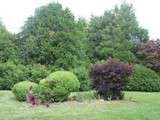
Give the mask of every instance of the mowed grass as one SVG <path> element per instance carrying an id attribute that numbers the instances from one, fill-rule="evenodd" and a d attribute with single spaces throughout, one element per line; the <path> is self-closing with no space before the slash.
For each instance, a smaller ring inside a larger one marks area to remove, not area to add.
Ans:
<path id="1" fill-rule="evenodd" d="M 16 101 L 13 94 L 9 91 L 0 91 L 0 120 L 160 120 L 160 93 L 156 93 L 134 92 L 127 92 L 125 93 L 126 97 L 124 101 L 103 101 L 99 100 L 90 102 L 70 102 L 51 104 L 49 108 L 47 108 L 43 106 L 39 106 L 35 108 L 34 108 L 29 104 L 23 103 Z"/>

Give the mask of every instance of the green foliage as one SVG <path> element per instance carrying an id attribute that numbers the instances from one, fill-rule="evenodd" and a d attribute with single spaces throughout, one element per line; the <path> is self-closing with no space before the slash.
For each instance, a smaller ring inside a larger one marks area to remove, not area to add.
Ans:
<path id="1" fill-rule="evenodd" d="M 56 71 L 58 72 L 51 73 L 46 79 L 41 82 L 40 83 L 48 88 L 50 88 L 52 92 L 52 97 L 56 102 L 59 101 L 63 101 L 67 99 L 67 98 L 71 91 L 72 92 L 79 90 L 80 86 L 79 80 L 77 78 L 72 72 L 66 71 Z"/>
<path id="2" fill-rule="evenodd" d="M 34 93 L 38 87 L 38 84 L 32 82 L 26 81 L 22 81 L 24 82 L 20 82 L 14 85 L 13 89 L 12 87 L 12 92 L 13 92 L 17 100 L 21 101 L 25 101 L 26 99 L 26 95 L 28 94 L 28 90 L 31 85 L 33 89 L 32 88 L 33 93 L 34 95 Z"/>
<path id="3" fill-rule="evenodd" d="M 144 65 L 138 65 L 138 64 L 134 66 L 134 73 L 130 78 L 127 86 L 127 90 L 136 91 L 145 91 L 149 92 L 160 91 L 160 77 L 152 70 L 143 66 Z"/>
<path id="4" fill-rule="evenodd" d="M 4 63 L 0 63 L 0 90 L 7 90 L 12 88 L 14 84 L 19 82 L 22 81 L 26 80 L 28 75 L 27 72 L 27 70 L 25 66 L 21 64 L 15 64 L 12 62 L 8 62 Z"/>
<path id="5" fill-rule="evenodd" d="M 71 70 L 76 76 L 77 74 L 78 79 L 80 82 L 80 90 L 82 91 L 86 91 L 91 89 L 90 85 L 90 81 L 89 72 L 88 68 L 84 67 L 85 66 L 81 66 L 76 68 Z"/>
<path id="6" fill-rule="evenodd" d="M 136 56 L 130 51 L 117 51 L 113 53 L 113 58 L 115 58 L 125 62 L 135 63 L 137 60 Z"/>
<path id="7" fill-rule="evenodd" d="M 87 48 L 88 50 L 87 41 L 87 34 L 84 29 L 85 25 L 85 21 L 79 20 L 80 21 L 75 21 L 73 14 L 71 13 L 69 9 L 63 9 L 61 5 L 57 3 L 52 3 L 48 5 L 40 7 L 41 8 L 36 9 L 35 14 L 35 15 L 29 18 L 28 19 L 25 24 L 22 31 L 19 36 L 21 40 L 20 45 L 22 53 L 23 59 L 26 63 L 35 63 L 48 64 L 52 65 L 56 68 L 63 68 L 64 70 L 68 70 L 72 68 L 76 68 L 76 67 L 81 65 L 85 66 L 89 60 L 87 55 L 86 54 Z"/>
<path id="8" fill-rule="evenodd" d="M 90 50 L 89 55 L 92 61 L 95 62 L 101 60 L 106 60 L 108 57 L 113 55 L 112 53 L 116 52 L 117 51 L 131 51 L 133 46 L 134 46 L 134 43 L 140 41 L 144 41 L 148 40 L 148 34 L 147 30 L 144 29 L 139 26 L 134 12 L 133 6 L 129 4 L 124 3 L 119 6 L 118 8 L 117 5 L 114 9 L 106 11 L 103 16 L 97 17 L 92 17 L 90 22 L 89 29 L 89 36 Z M 130 60 L 129 58 L 129 60 L 128 63 Z"/>
<path id="9" fill-rule="evenodd" d="M 33 81 L 34 82 L 38 83 L 40 80 L 48 76 L 50 72 L 45 65 L 37 64 L 31 64 L 33 65 L 29 65 L 25 66 L 28 68 L 28 74 L 27 72 L 28 76 L 28 79 Z"/>
<path id="10" fill-rule="evenodd" d="M 17 51 L 18 53 L 18 48 L 16 44 L 15 43 L 15 36 L 10 33 L 6 30 L 5 25 L 4 27 L 0 21 L 0 62 L 7 62 L 8 60 L 12 60 L 16 61 L 18 58 L 17 53 L 18 55 Z"/>
<path id="11" fill-rule="evenodd" d="M 51 93 L 52 93 L 51 89 L 43 85 L 45 84 L 42 83 L 41 82 L 35 90 L 34 93 L 35 96 L 40 96 L 41 102 L 43 103 L 48 102 L 52 102 L 52 100 Z M 42 79 L 42 81 L 43 81 L 43 80 Z"/>
<path id="12" fill-rule="evenodd" d="M 71 100 L 81 101 L 88 100 L 94 100 L 98 98 L 97 95 L 96 91 L 90 91 L 84 92 L 86 91 L 82 92 L 73 92 L 69 95 L 68 99 Z"/>

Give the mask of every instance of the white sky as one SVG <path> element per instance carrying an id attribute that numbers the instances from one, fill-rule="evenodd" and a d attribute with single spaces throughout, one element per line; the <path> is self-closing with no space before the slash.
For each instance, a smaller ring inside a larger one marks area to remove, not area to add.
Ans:
<path id="1" fill-rule="evenodd" d="M 63 5 L 65 7 L 69 7 L 76 17 L 80 16 L 89 19 L 91 14 L 96 15 L 102 15 L 106 9 L 111 9 L 116 4 L 120 4 L 120 3 L 125 0 L 0 0 L 0 16 L 4 24 L 10 32 L 16 33 L 20 31 L 21 26 L 23 26 L 24 22 L 29 16 L 34 14 L 35 7 L 36 8 L 40 6 L 45 5 L 53 1 L 57 1 Z M 132 3 L 133 3 L 138 21 L 139 21 L 140 25 L 141 26 L 149 30 L 151 40 L 153 38 L 160 38 L 160 0 L 126 0 L 127 2 Z"/>

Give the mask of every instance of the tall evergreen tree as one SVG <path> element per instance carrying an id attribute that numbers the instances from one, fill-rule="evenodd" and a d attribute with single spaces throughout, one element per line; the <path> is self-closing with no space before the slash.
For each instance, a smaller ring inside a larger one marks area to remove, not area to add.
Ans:
<path id="1" fill-rule="evenodd" d="M 29 18 L 28 19 L 23 27 L 23 31 L 20 34 L 21 41 L 20 42 L 21 47 L 22 51 L 22 55 L 26 63 L 34 62 L 44 64 L 53 64 L 57 67 L 60 67 L 66 69 L 73 68 L 80 65 L 84 64 L 86 60 L 88 61 L 86 54 L 87 45 L 86 44 L 87 40 L 86 33 L 83 31 L 85 30 L 82 23 L 75 20 L 73 15 L 68 8 L 64 9 L 63 9 L 61 5 L 57 3 L 53 3 L 39 8 L 35 10 L 35 15 Z"/>

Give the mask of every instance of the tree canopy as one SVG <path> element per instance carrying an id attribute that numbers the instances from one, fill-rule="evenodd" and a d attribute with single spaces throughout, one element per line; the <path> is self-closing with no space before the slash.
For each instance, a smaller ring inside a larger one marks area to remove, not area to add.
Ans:
<path id="1" fill-rule="evenodd" d="M 143 41 L 144 42 L 148 40 L 148 31 L 142 28 L 138 25 L 138 21 L 136 19 L 135 13 L 132 5 L 125 3 L 119 6 L 121 7 L 115 6 L 115 8 L 111 10 L 107 10 L 104 14 L 104 15 L 99 17 L 95 16 L 94 18 L 94 15 L 91 19 L 89 27 L 89 38 L 91 45 L 91 49 L 90 56 L 93 60 L 91 61 L 107 59 L 108 56 L 114 56 L 113 53 L 115 53 L 118 51 L 124 51 L 129 50 L 130 52 L 134 46 L 133 42 L 134 43 L 139 41 Z"/>
<path id="2" fill-rule="evenodd" d="M 84 30 L 85 30 L 82 23 L 81 25 L 81 22 L 75 20 L 73 15 L 68 8 L 64 9 L 63 9 L 61 5 L 57 3 L 53 3 L 39 8 L 35 10 L 35 15 L 31 17 L 29 17 L 25 24 L 21 33 L 20 34 L 20 45 L 22 52 L 23 50 L 22 55 L 26 63 L 34 62 L 44 64 L 50 64 L 66 69 L 73 68 L 82 64 L 86 61 L 88 61 L 88 58 L 86 54 L 87 46 L 86 41 L 87 43 L 87 39 L 86 34 Z"/>

